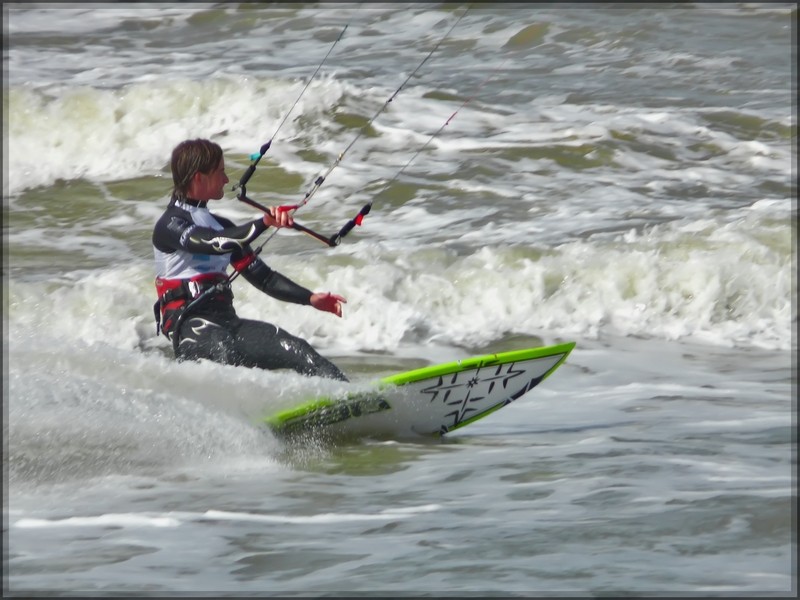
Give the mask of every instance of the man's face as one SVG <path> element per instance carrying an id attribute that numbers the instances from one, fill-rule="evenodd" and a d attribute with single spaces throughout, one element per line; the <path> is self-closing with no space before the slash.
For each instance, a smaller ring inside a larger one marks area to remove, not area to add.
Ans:
<path id="1" fill-rule="evenodd" d="M 216 169 L 206 174 L 202 173 L 196 173 L 195 178 L 196 190 L 195 199 L 201 201 L 215 199 L 221 199 L 224 194 L 224 187 L 230 181 L 225 172 L 224 158 Z"/>

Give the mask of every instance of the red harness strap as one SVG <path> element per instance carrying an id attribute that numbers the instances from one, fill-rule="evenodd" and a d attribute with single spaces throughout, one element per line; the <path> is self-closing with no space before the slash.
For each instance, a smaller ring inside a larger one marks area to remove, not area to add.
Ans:
<path id="1" fill-rule="evenodd" d="M 255 260 L 257 256 L 255 252 L 253 252 L 246 255 L 240 259 L 236 261 L 231 261 L 231 264 L 237 272 L 241 272 L 247 267 Z"/>

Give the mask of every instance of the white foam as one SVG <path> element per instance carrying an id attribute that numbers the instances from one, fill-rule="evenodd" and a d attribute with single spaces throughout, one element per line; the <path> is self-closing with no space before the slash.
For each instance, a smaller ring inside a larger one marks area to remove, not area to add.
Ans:
<path id="1" fill-rule="evenodd" d="M 138 514 L 108 514 L 99 516 L 81 517 L 70 517 L 62 519 L 51 519 L 21 518 L 12 524 L 13 527 L 23 529 L 55 527 L 148 527 L 164 528 L 180 526 L 181 521 L 175 518 L 158 516 L 154 517 Z"/>
<path id="2" fill-rule="evenodd" d="M 441 510 L 439 505 L 432 504 L 412 507 L 390 508 L 374 513 L 326 513 L 303 515 L 269 514 L 238 512 L 211 509 L 201 513 L 176 512 L 157 516 L 133 513 L 106 514 L 97 516 L 69 517 L 58 519 L 50 519 L 22 517 L 12 523 L 12 527 L 22 529 L 61 527 L 111 527 L 134 528 L 148 527 L 163 528 L 177 527 L 188 521 L 220 521 L 263 523 L 316 524 L 374 521 L 391 521 L 411 518 L 417 515 Z"/>
<path id="3" fill-rule="evenodd" d="M 302 82 L 235 76 L 201 82 L 184 79 L 129 84 L 119 89 L 105 89 L 76 85 L 48 91 L 15 87 L 9 91 L 8 168 L 8 193 L 13 194 L 28 188 L 51 184 L 58 179 L 70 180 L 82 178 L 100 181 L 111 181 L 158 173 L 166 164 L 172 148 L 180 141 L 205 132 L 232 152 L 249 154 L 265 140 L 254 139 L 253 131 L 274 133 L 302 88 Z M 294 110 L 309 117 L 341 94 L 339 84 L 319 78 L 312 83 L 301 104 Z M 269 154 L 280 161 L 284 158 L 283 140 L 291 139 L 296 133 L 294 120 L 288 120 Z"/>
<path id="4" fill-rule="evenodd" d="M 396 348 L 403 341 L 415 343 L 484 344 L 508 332 L 531 335 L 594 336 L 601 332 L 668 339 L 698 339 L 707 343 L 789 349 L 791 345 L 792 298 L 796 291 L 791 262 L 791 228 L 783 219 L 791 207 L 770 201 L 701 220 L 688 219 L 621 233 L 598 234 L 551 248 L 528 247 L 521 242 L 547 223 L 545 218 L 498 227 L 491 222 L 456 238 L 442 237 L 443 248 L 408 247 L 407 243 L 426 222 L 432 237 L 456 215 L 477 220 L 490 215 L 488 208 L 433 217 L 420 205 L 407 205 L 395 211 L 390 230 L 397 241 L 351 242 L 340 250 L 308 260 L 303 256 L 265 256 L 268 263 L 311 289 L 335 291 L 348 298 L 343 320 L 304 307 L 279 303 L 241 281 L 233 287 L 242 317 L 273 320 L 322 349 L 380 351 Z M 157 341 L 152 316 L 152 266 L 147 258 L 128 266 L 86 272 L 76 271 L 54 280 L 14 282 L 8 287 L 11 340 L 45 334 L 47 338 L 132 349 Z M 452 249 L 464 243 L 477 247 L 483 241 L 484 247 L 462 254 Z M 98 327 L 97 323 L 115 323 L 114 328 Z M 52 238 L 54 250 L 65 242 Z M 26 232 L 17 232 L 13 238 L 19 241 Z"/>
<path id="5" fill-rule="evenodd" d="M 202 515 L 202 519 L 269 523 L 310 524 L 316 524 L 369 521 L 390 521 L 409 518 L 419 514 L 436 511 L 441 508 L 437 505 L 426 505 L 418 507 L 405 507 L 401 509 L 388 509 L 375 513 L 325 513 L 300 516 L 294 515 L 281 515 L 259 514 L 211 510 L 207 511 Z"/>

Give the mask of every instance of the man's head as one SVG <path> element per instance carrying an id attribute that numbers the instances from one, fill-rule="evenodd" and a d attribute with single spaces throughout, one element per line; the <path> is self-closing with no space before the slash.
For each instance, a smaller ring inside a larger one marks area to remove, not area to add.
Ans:
<path id="1" fill-rule="evenodd" d="M 174 148 L 171 158 L 171 168 L 174 185 L 172 195 L 172 200 L 184 200 L 188 198 L 200 201 L 222 198 L 225 185 L 229 180 L 225 172 L 223 153 L 222 149 L 218 144 L 205 139 L 196 139 L 183 141 Z"/>

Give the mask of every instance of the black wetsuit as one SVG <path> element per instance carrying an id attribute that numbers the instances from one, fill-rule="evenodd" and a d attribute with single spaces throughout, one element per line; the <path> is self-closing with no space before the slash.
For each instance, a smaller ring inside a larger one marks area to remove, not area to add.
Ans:
<path id="1" fill-rule="evenodd" d="M 344 374 L 332 363 L 320 355 L 305 341 L 272 324 L 239 318 L 234 310 L 230 286 L 220 285 L 213 293 L 207 294 L 184 315 L 185 308 L 208 287 L 225 281 L 227 267 L 231 264 L 251 284 L 276 299 L 309 306 L 312 292 L 270 268 L 257 256 L 249 244 L 268 228 L 261 218 L 238 226 L 226 218 L 210 213 L 205 203 L 188 200 L 172 202 L 155 225 L 152 238 L 154 247 L 159 301 L 156 305 L 158 326 L 168 337 L 177 335 L 176 356 L 180 359 L 207 359 L 226 364 L 273 369 L 292 369 L 305 375 L 347 380 Z M 179 331 L 173 331 L 176 323 L 180 323 Z"/>

